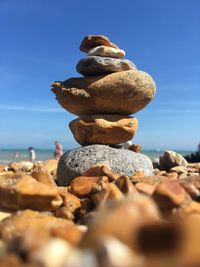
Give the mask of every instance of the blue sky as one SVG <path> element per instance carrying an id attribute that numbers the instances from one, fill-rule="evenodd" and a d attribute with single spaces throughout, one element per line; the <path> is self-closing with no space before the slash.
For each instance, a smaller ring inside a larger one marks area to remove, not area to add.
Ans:
<path id="1" fill-rule="evenodd" d="M 59 140 L 65 148 L 78 146 L 68 128 L 68 124 L 75 116 L 65 111 L 59 106 L 50 90 L 50 84 L 56 80 L 64 80 L 71 77 L 78 77 L 75 67 L 79 59 L 86 55 L 79 50 L 80 43 L 86 34 L 102 34 L 108 36 L 110 40 L 126 51 L 126 58 L 132 60 L 138 68 L 151 74 L 157 85 L 157 93 L 153 101 L 144 109 L 135 114 L 139 121 L 139 128 L 133 142 L 142 144 L 143 149 L 152 149 L 157 148 L 179 150 L 191 149 L 195 150 L 200 138 L 200 14 L 200 0 L 170 0 L 166 1 L 156 0 L 103 0 L 99 1 L 91 0 L 87 1 L 79 0 L 0 0 L 0 30 L 1 34 L 0 53 L 0 148 L 26 148 L 31 145 L 40 148 L 54 148 L 53 140 Z"/>

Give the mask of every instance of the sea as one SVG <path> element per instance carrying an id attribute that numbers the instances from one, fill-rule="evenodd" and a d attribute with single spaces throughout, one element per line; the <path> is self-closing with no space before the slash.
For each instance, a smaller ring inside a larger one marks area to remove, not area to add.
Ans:
<path id="1" fill-rule="evenodd" d="M 0 149 L 0 163 L 3 164 L 8 164 L 12 162 L 24 161 L 28 161 L 29 159 L 29 153 L 28 149 Z M 50 149 L 35 149 L 36 155 L 36 160 L 38 161 L 42 161 L 54 158 L 54 150 Z M 159 157 L 166 151 L 157 149 L 158 150 L 143 150 L 142 153 L 146 155 L 154 162 L 158 162 L 159 158 Z M 195 151 L 178 151 L 180 150 L 176 151 L 176 152 L 184 156 L 186 155 L 190 155 L 190 154 Z M 65 149 L 64 152 L 70 151 L 70 149 Z"/>

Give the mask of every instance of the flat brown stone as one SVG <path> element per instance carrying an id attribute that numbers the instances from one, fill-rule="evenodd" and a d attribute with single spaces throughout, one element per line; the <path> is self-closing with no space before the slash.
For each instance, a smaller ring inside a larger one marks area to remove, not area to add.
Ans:
<path id="1" fill-rule="evenodd" d="M 138 193 L 137 189 L 136 188 L 133 184 L 128 176 L 123 175 L 118 179 L 117 179 L 115 183 L 119 189 L 120 189 L 122 193 L 127 195 L 128 194 L 133 194 Z"/>
<path id="2" fill-rule="evenodd" d="M 138 191 L 142 193 L 144 193 L 150 196 L 152 195 L 156 187 L 156 186 L 148 184 L 149 183 L 140 182 L 135 185 L 135 186 Z"/>
<path id="3" fill-rule="evenodd" d="M 71 183 L 69 187 L 70 192 L 75 195 L 81 198 L 86 197 L 88 197 L 99 183 L 104 182 L 108 182 L 108 178 L 106 176 L 92 177 L 93 176 L 88 177 L 84 176 L 80 176 L 80 177 L 75 178 Z"/>
<path id="4" fill-rule="evenodd" d="M 110 41 L 106 36 L 100 35 L 86 35 L 80 45 L 80 50 L 84 52 L 89 52 L 92 48 L 103 45 L 105 46 L 117 48 L 118 49 L 119 47 L 111 42 Z"/>
<path id="5" fill-rule="evenodd" d="M 60 196 L 62 197 L 63 201 L 63 202 L 62 206 L 66 207 L 69 211 L 73 213 L 74 212 L 81 206 L 80 199 L 73 194 L 69 193 L 66 187 L 58 187 L 58 191 Z"/>
<path id="6" fill-rule="evenodd" d="M 138 122 L 136 118 L 118 115 L 90 115 L 78 118 L 70 122 L 69 126 L 73 134 L 75 139 L 79 144 L 84 145 L 98 144 L 111 145 L 120 144 L 132 139 L 136 132 L 138 127 Z"/>
<path id="7" fill-rule="evenodd" d="M 121 175 L 115 172 L 113 172 L 109 166 L 110 165 L 102 164 L 96 164 L 98 165 L 94 165 L 90 168 L 84 173 L 84 176 L 107 176 L 109 180 L 109 182 L 111 182 L 117 180 Z"/>

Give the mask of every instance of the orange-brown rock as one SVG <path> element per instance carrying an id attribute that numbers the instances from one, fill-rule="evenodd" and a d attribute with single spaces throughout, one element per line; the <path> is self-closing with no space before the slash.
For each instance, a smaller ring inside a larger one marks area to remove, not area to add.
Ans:
<path id="1" fill-rule="evenodd" d="M 106 202 L 112 200 L 112 201 L 117 200 L 123 199 L 124 197 L 122 193 L 118 187 L 113 183 L 110 183 L 106 185 L 107 186 L 101 189 L 98 193 L 94 194 L 91 198 L 95 206 L 99 206 L 99 205 L 103 206 Z"/>
<path id="2" fill-rule="evenodd" d="M 70 209 L 64 206 L 62 206 L 56 209 L 54 214 L 55 214 L 56 217 L 65 218 L 63 219 L 72 220 L 72 222 L 75 218 L 74 214 L 70 211 Z"/>
<path id="3" fill-rule="evenodd" d="M 177 219 L 177 218 L 180 219 L 180 218 L 183 219 L 192 215 L 192 216 L 196 214 L 196 215 L 200 215 L 200 203 L 197 202 L 192 200 L 189 195 L 187 195 L 185 200 L 182 205 L 178 206 L 173 212 L 172 216 L 170 217 Z"/>
<path id="4" fill-rule="evenodd" d="M 186 194 L 184 189 L 178 182 L 169 180 L 167 181 L 165 181 L 159 184 L 155 190 L 152 197 L 155 200 L 159 207 L 164 209 L 167 208 L 167 209 L 170 208 L 174 207 L 179 206 L 183 203 L 186 197 Z"/>
<path id="5" fill-rule="evenodd" d="M 31 174 L 31 176 L 37 180 L 37 181 L 47 185 L 55 187 L 56 185 L 55 181 L 54 181 L 53 177 L 46 169 L 42 167 L 37 167 L 39 168 L 35 168 L 34 170 Z"/>
<path id="6" fill-rule="evenodd" d="M 153 201 L 149 198 L 145 196 L 136 196 L 132 199 L 124 199 L 117 201 L 108 202 L 107 205 L 102 207 L 90 222 L 88 226 L 88 230 L 83 238 L 82 243 L 82 247 L 86 248 L 95 248 L 102 239 L 106 236 L 113 236 L 121 241 L 126 244 L 135 249 L 136 245 L 136 238 L 138 233 L 137 231 L 139 227 L 143 224 L 150 221 L 159 220 L 159 213 L 156 206 Z"/>
<path id="7" fill-rule="evenodd" d="M 74 212 L 81 206 L 80 199 L 73 194 L 69 193 L 66 187 L 58 187 L 58 191 L 60 196 L 61 196 L 63 200 L 63 204 L 61 204 L 69 210 L 69 211 L 73 213 Z"/>
<path id="8" fill-rule="evenodd" d="M 14 210 L 30 208 L 30 209 L 43 210 L 54 210 L 59 207 L 62 203 L 62 199 L 59 195 L 57 188 L 52 186 L 46 185 L 37 181 L 33 177 L 26 175 L 14 175 L 12 176 L 1 176 L 0 183 L 0 202 L 3 207 L 9 208 Z"/>
<path id="9" fill-rule="evenodd" d="M 49 213 L 45 212 L 41 212 L 30 210 L 25 210 L 23 211 L 19 211 L 15 214 L 3 220 L 0 224 L 0 236 L 5 242 L 9 242 L 13 240 L 18 237 L 22 236 L 26 231 L 40 231 L 49 233 L 51 236 L 52 229 L 65 227 L 67 232 L 68 228 L 69 227 L 73 226 L 73 222 L 63 219 L 54 217 L 54 216 Z M 40 236 L 34 235 L 38 237 Z"/>
<path id="10" fill-rule="evenodd" d="M 200 214 L 192 214 L 194 215 L 186 216 L 180 225 L 181 229 L 183 233 L 184 239 L 181 245 L 179 256 L 181 260 L 184 265 L 182 265 L 188 267 L 193 266 L 199 266 L 200 260 L 200 252 L 199 254 L 200 240 L 199 238 L 200 234 Z"/>
<path id="11" fill-rule="evenodd" d="M 79 176 L 72 181 L 69 187 L 69 191 L 73 194 L 81 198 L 89 196 L 95 189 L 96 186 L 98 186 L 98 184 L 108 182 L 108 177 L 104 176 L 98 176 L 100 177 L 94 176 L 96 177 L 89 176 L 91 177 L 83 176 Z"/>
<path id="12" fill-rule="evenodd" d="M 156 187 L 155 185 L 147 184 L 149 183 L 140 182 L 138 183 L 136 183 L 135 187 L 139 192 L 144 193 L 150 196 L 152 195 Z"/>
<path id="13" fill-rule="evenodd" d="M 167 178 L 163 176 L 143 176 L 145 175 L 141 173 L 141 175 L 135 175 L 130 177 L 130 178 L 133 183 L 134 184 L 138 184 L 136 183 L 142 182 L 152 185 L 157 185 L 162 182 L 166 180 L 167 180 Z"/>
<path id="14" fill-rule="evenodd" d="M 130 145 L 128 148 L 128 149 L 133 151 L 137 153 L 140 153 L 142 149 L 141 150 L 141 145 L 139 144 L 132 144 L 134 145 Z"/>
<path id="15" fill-rule="evenodd" d="M 120 189 L 123 194 L 133 194 L 138 193 L 137 189 L 136 188 L 133 184 L 128 176 L 123 175 L 118 179 L 116 180 L 115 185 Z"/>
<path id="16" fill-rule="evenodd" d="M 173 180 L 177 180 L 178 179 L 178 175 L 177 172 L 173 172 L 167 173 L 166 172 L 162 174 L 164 176 Z"/>
<path id="17" fill-rule="evenodd" d="M 199 198 L 200 196 L 200 192 L 198 188 L 190 181 L 187 179 L 183 179 L 179 180 L 179 182 L 181 185 L 190 196 L 194 199 Z"/>
<path id="18" fill-rule="evenodd" d="M 80 50 L 84 52 L 90 52 L 88 51 L 95 47 L 104 45 L 105 46 L 116 48 L 120 48 L 118 46 L 111 42 L 110 41 L 106 36 L 100 35 L 89 35 L 85 36 L 80 45 Z"/>
<path id="19" fill-rule="evenodd" d="M 200 175 L 198 176 L 193 176 L 185 178 L 181 180 L 178 181 L 181 183 L 184 182 L 182 183 L 188 182 L 193 184 L 196 188 L 200 190 Z"/>
<path id="20" fill-rule="evenodd" d="M 137 130 L 138 126 L 138 120 L 135 118 L 125 116 L 117 115 L 90 115 L 84 116 L 76 119 L 70 122 L 69 126 L 77 142 L 82 145 L 98 144 L 113 145 L 123 143 L 133 138 Z"/>
<path id="21" fill-rule="evenodd" d="M 63 239 L 67 241 L 71 244 L 75 246 L 78 245 L 82 238 L 84 233 L 85 232 L 76 226 L 74 225 L 70 225 L 66 227 L 55 227 L 51 229 L 51 233 L 53 237 L 58 237 Z"/>
<path id="22" fill-rule="evenodd" d="M 53 170 L 57 169 L 58 164 L 58 160 L 54 159 L 49 159 L 51 160 L 47 160 L 43 162 L 43 166 L 47 171 L 50 175 L 51 174 Z"/>
<path id="23" fill-rule="evenodd" d="M 142 71 L 134 70 L 129 70 L 105 75 L 92 76 L 76 78 L 71 78 L 62 82 L 54 82 L 52 85 L 52 90 L 55 94 L 58 102 L 66 110 L 79 116 L 97 114 L 117 114 L 130 115 L 135 113 L 143 108 L 151 101 L 155 94 L 156 88 L 155 82 L 150 75 Z"/>
<path id="24" fill-rule="evenodd" d="M 108 177 L 110 182 L 117 180 L 120 176 L 121 175 L 117 173 L 112 171 L 109 165 L 103 164 L 96 164 L 98 165 L 94 165 L 90 168 L 84 173 L 84 176 L 106 176 Z"/>
<path id="25" fill-rule="evenodd" d="M 51 175 L 54 177 L 53 172 L 55 172 L 56 169 L 57 171 L 58 164 L 58 160 L 56 159 L 50 159 L 45 161 L 44 160 L 43 165 L 44 169 Z"/>

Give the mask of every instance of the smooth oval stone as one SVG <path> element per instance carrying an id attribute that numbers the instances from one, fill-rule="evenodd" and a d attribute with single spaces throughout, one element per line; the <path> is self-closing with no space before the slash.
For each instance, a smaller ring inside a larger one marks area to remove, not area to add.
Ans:
<path id="1" fill-rule="evenodd" d="M 68 111 L 77 115 L 102 114 L 123 114 L 130 115 L 135 113 L 143 108 L 151 101 L 155 94 L 156 90 L 156 86 L 154 81 L 151 76 L 144 72 L 136 70 L 130 70 L 121 72 L 113 73 L 108 75 L 73 78 L 67 80 L 63 82 L 56 82 L 52 84 L 52 90 L 55 94 L 56 98 L 60 105 Z"/>
<path id="2" fill-rule="evenodd" d="M 110 41 L 106 36 L 100 35 L 86 35 L 80 45 L 80 50 L 84 52 L 87 52 L 93 48 L 97 46 L 105 45 L 106 46 L 111 47 L 118 48 L 118 46 L 111 42 Z"/>
<path id="3" fill-rule="evenodd" d="M 105 46 L 101 45 L 103 46 L 98 46 L 92 49 L 88 52 L 88 56 L 99 56 L 104 57 L 119 58 L 123 58 L 125 55 L 125 51 L 123 50 L 111 47 Z"/>
<path id="4" fill-rule="evenodd" d="M 113 145 L 120 144 L 132 139 L 138 127 L 138 122 L 136 118 L 118 115 L 89 115 L 87 116 L 81 117 L 74 120 L 69 123 L 69 126 L 73 134 L 75 139 L 79 144 L 84 145 L 96 144 Z"/>
<path id="5" fill-rule="evenodd" d="M 119 59 L 107 57 L 93 56 L 89 56 L 84 58 L 79 61 L 76 67 L 77 72 L 85 76 L 94 75 L 104 74 L 108 73 L 117 72 L 134 69 L 136 69 L 136 68 L 135 64 L 128 60 Z"/>
<path id="6" fill-rule="evenodd" d="M 164 154 L 160 156 L 159 160 L 160 164 L 160 168 L 164 170 L 168 170 L 176 166 L 187 166 L 188 164 L 188 163 L 183 156 L 179 154 L 174 151 L 165 151 L 165 153 Z"/>
<path id="7" fill-rule="evenodd" d="M 153 166 L 151 160 L 145 155 L 138 153 L 133 152 L 129 150 L 123 149 L 118 149 L 103 145 L 91 145 L 87 146 L 73 150 L 64 154 L 61 158 L 58 165 L 57 173 L 57 177 L 58 185 L 63 186 L 69 185 L 72 180 L 76 177 L 81 176 L 90 168 L 94 165 L 99 164 L 108 164 L 113 171 L 118 173 L 124 175 L 132 176 L 136 171 L 144 172 L 145 177 L 153 174 Z"/>

